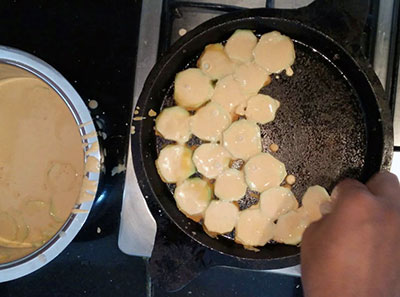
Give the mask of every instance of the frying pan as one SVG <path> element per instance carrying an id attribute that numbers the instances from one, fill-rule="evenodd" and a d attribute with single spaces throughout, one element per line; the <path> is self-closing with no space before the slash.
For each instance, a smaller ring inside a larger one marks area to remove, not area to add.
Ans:
<path id="1" fill-rule="evenodd" d="M 140 115 L 147 118 L 134 122 L 137 131 L 132 138 L 132 149 L 134 157 L 134 166 L 140 187 L 145 197 L 156 200 L 172 221 L 184 232 L 194 240 L 209 248 L 239 260 L 259 263 L 258 268 L 267 269 L 290 266 L 299 263 L 299 247 L 276 244 L 269 244 L 260 248 L 259 252 L 250 251 L 237 244 L 228 236 L 215 239 L 208 236 L 202 229 L 201 225 L 193 222 L 177 209 L 173 196 L 173 185 L 164 184 L 159 177 L 155 165 L 159 150 L 166 143 L 154 134 L 154 119 L 147 116 L 149 109 L 159 112 L 165 107 L 173 105 L 173 85 L 175 74 L 189 67 L 195 67 L 195 62 L 206 45 L 227 40 L 236 29 L 251 29 L 258 35 L 276 30 L 292 38 L 295 44 L 296 58 L 293 68 L 294 74 L 291 78 L 283 74 L 273 76 L 271 84 L 263 89 L 262 93 L 270 95 L 281 102 L 275 121 L 261 126 L 264 151 L 268 151 L 268 146 L 272 143 L 277 143 L 280 148 L 275 156 L 286 164 L 288 173 L 294 174 L 298 179 L 292 190 L 297 197 L 301 197 L 307 187 L 316 184 L 326 187 L 330 192 L 338 181 L 346 177 L 350 177 L 365 181 L 376 172 L 390 167 L 393 146 L 392 123 L 389 106 L 384 96 L 384 91 L 372 69 L 361 55 L 355 50 L 357 42 L 339 43 L 321 31 L 298 19 L 305 14 L 304 10 L 289 12 L 265 9 L 253 9 L 226 14 L 206 22 L 189 32 L 174 44 L 169 51 L 155 65 L 147 79 L 137 104 Z M 199 143 L 195 138 L 191 143 Z M 355 57 L 350 54 L 350 49 Z"/>

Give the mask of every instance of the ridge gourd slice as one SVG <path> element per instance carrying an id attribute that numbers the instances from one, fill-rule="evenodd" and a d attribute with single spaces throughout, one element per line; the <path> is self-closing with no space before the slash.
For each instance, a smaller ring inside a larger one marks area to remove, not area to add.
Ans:
<path id="1" fill-rule="evenodd" d="M 205 212 L 204 219 L 204 226 L 208 232 L 218 234 L 225 234 L 231 232 L 234 228 L 236 224 L 239 214 L 239 210 L 237 206 L 229 202 L 216 200 L 212 200 L 210 204 Z"/>
<path id="2" fill-rule="evenodd" d="M 247 188 L 244 178 L 243 172 L 236 169 L 230 169 L 225 170 L 222 174 L 217 177 L 214 186 L 214 190 L 215 196 L 224 201 L 237 201 L 245 196 Z"/>
<path id="3" fill-rule="evenodd" d="M 211 80 L 200 70 L 196 68 L 190 68 L 185 70 L 178 73 L 175 78 L 174 91 L 174 98 L 176 103 L 180 106 L 187 109 L 192 110 L 196 109 L 202 105 L 210 99 L 214 91 Z"/>
<path id="4" fill-rule="evenodd" d="M 192 151 L 185 146 L 181 145 L 168 145 L 160 151 L 158 159 L 156 161 L 156 166 L 159 174 L 162 180 L 167 183 L 175 183 L 184 180 L 194 173 L 195 173 L 195 169 L 194 165 L 192 161 Z"/>
<path id="5" fill-rule="evenodd" d="M 272 221 L 265 217 L 257 207 L 253 209 L 247 209 L 240 212 L 239 218 L 236 226 L 235 233 L 235 241 L 245 246 L 251 247 L 258 246 L 263 246 L 273 238 L 274 230 L 275 227 Z"/>
<path id="6" fill-rule="evenodd" d="M 259 94 L 249 98 L 245 112 L 245 115 L 248 120 L 251 120 L 261 124 L 265 124 L 269 122 L 272 122 L 275 118 L 276 113 L 280 105 L 280 102 L 267 95 Z"/>
<path id="7" fill-rule="evenodd" d="M 281 215 L 285 214 L 290 211 L 298 208 L 298 203 L 293 193 L 289 189 L 282 187 L 275 187 L 267 190 L 260 194 L 260 208 L 262 213 L 267 217 L 274 221 L 274 220 L 278 219 Z"/>
<path id="8" fill-rule="evenodd" d="M 303 194 L 302 203 L 304 210 L 307 214 L 311 222 L 319 220 L 322 216 L 321 210 L 320 208 L 323 203 L 330 203 L 331 199 L 326 189 L 318 185 L 316 185 L 308 188 L 304 195 Z"/>
<path id="9" fill-rule="evenodd" d="M 271 155 L 267 153 L 261 153 L 255 156 L 254 156 L 246 163 L 244 167 L 245 177 L 247 184 L 251 190 L 261 192 L 274 187 L 279 186 L 287 175 L 285 165 L 277 159 Z"/>
<path id="10" fill-rule="evenodd" d="M 209 102 L 208 104 L 200 108 L 190 119 L 190 127 L 193 134 L 202 140 L 216 142 L 220 140 L 222 132 L 231 125 L 231 118 L 229 114 L 222 106 L 217 103 L 213 102 Z"/>
<path id="11" fill-rule="evenodd" d="M 213 80 L 217 80 L 222 78 L 232 73 L 233 73 L 235 65 L 229 58 L 225 52 L 222 44 L 218 43 L 216 44 L 210 44 L 206 46 L 197 63 L 197 67 L 201 69 L 202 72 L 208 76 Z"/>
<path id="12" fill-rule="evenodd" d="M 206 143 L 201 145 L 194 151 L 193 156 L 193 161 L 198 171 L 204 176 L 211 179 L 215 178 L 225 170 L 229 167 L 229 163 L 231 159 L 230 155 L 223 146 L 215 143 Z"/>
<path id="13" fill-rule="evenodd" d="M 199 178 L 192 178 L 186 180 L 175 188 L 174 196 L 178 209 L 183 213 L 189 218 L 197 222 L 199 222 L 203 217 L 204 212 L 208 206 L 211 200 L 212 194 L 212 190 L 207 182 Z"/>
<path id="14" fill-rule="evenodd" d="M 294 62 L 295 58 L 295 54 L 294 45 L 291 39 L 277 31 L 272 31 L 261 36 L 261 37 L 256 47 L 254 48 L 253 53 L 255 62 L 266 70 L 270 73 L 279 73 L 285 70 L 291 74 L 290 67 Z"/>
<path id="15" fill-rule="evenodd" d="M 257 124 L 251 121 L 246 120 L 242 119 L 235 122 L 223 133 L 223 144 L 226 149 L 231 153 L 234 158 L 241 159 L 245 161 L 251 157 L 261 152 L 262 148 L 261 141 L 261 134 L 260 129 Z"/>
<path id="16" fill-rule="evenodd" d="M 244 63 L 253 60 L 252 52 L 254 48 L 257 44 L 258 40 L 257 38 L 251 30 L 237 29 L 227 41 L 225 47 L 225 51 L 231 60 L 237 63 Z"/>
<path id="17" fill-rule="evenodd" d="M 184 143 L 188 141 L 191 135 L 189 124 L 190 113 L 186 110 L 178 106 L 175 106 L 163 109 L 156 119 L 156 130 L 166 139 L 175 141 L 179 143 Z"/>
<path id="18" fill-rule="evenodd" d="M 243 94 L 248 95 L 255 95 L 259 92 L 261 88 L 268 85 L 271 81 L 271 78 L 268 72 L 254 62 L 250 62 L 248 63 L 242 64 L 236 67 L 235 71 L 233 75 L 234 79 L 238 82 Z"/>

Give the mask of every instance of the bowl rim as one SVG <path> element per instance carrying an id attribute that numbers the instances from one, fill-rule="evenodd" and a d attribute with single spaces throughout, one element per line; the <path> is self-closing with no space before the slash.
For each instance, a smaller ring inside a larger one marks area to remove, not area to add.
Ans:
<path id="1" fill-rule="evenodd" d="M 13 48 L 0 45 L 0 64 L 7 64 L 22 69 L 39 78 L 52 88 L 63 100 L 72 114 L 79 129 L 83 143 L 91 144 L 98 141 L 96 130 L 92 118 L 88 109 L 80 96 L 70 83 L 56 70 L 51 66 L 42 60 L 26 52 Z M 65 249 L 78 233 L 88 217 L 93 201 L 88 201 L 81 203 L 78 202 L 75 208 L 84 211 L 77 213 L 71 213 L 67 220 L 55 235 L 42 246 L 26 256 L 11 262 L 0 264 L 0 283 L 16 279 L 31 273 L 39 269 L 51 261 Z M 99 182 L 99 174 L 89 172 L 87 176 L 90 180 L 94 180 Z M 96 149 L 88 155 L 101 160 L 100 150 Z M 86 154 L 85 163 L 87 158 Z"/>

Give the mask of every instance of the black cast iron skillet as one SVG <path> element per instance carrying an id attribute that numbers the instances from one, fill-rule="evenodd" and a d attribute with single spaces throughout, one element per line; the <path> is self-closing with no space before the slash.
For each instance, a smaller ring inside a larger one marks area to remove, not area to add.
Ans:
<path id="1" fill-rule="evenodd" d="M 134 156 L 134 166 L 140 187 L 144 195 L 156 199 L 172 221 L 191 238 L 212 249 L 242 260 L 257 261 L 263 265 L 256 266 L 264 269 L 290 266 L 299 262 L 299 248 L 280 244 L 269 244 L 260 248 L 260 252 L 248 251 L 228 237 L 212 238 L 205 234 L 200 224 L 194 223 L 178 210 L 173 199 L 173 186 L 164 184 L 159 177 L 154 163 L 157 158 L 158 152 L 165 142 L 154 135 L 154 119 L 147 116 L 148 111 L 152 109 L 158 112 L 163 108 L 173 104 L 173 82 L 176 73 L 194 65 L 199 55 L 207 44 L 225 41 L 237 29 L 252 29 L 259 35 L 273 30 L 277 30 L 293 39 L 295 44 L 296 58 L 293 68 L 295 74 L 289 78 L 283 73 L 278 76 L 273 76 L 272 84 L 261 90 L 282 102 L 275 121 L 261 126 L 264 151 L 268 151 L 269 144 L 276 143 L 281 147 L 275 156 L 287 165 L 287 171 L 297 177 L 297 181 L 292 190 L 299 199 L 308 186 L 316 184 L 322 185 L 330 191 L 341 178 L 350 177 L 365 181 L 373 174 L 383 168 L 388 169 L 391 161 L 393 143 L 392 136 L 392 123 L 388 105 L 384 98 L 384 92 L 376 76 L 362 57 L 353 58 L 344 47 L 353 45 L 349 44 L 343 46 L 318 30 L 294 19 L 293 14 L 261 9 L 254 9 L 227 14 L 211 20 L 195 28 L 174 44 L 168 53 L 160 59 L 151 72 L 147 79 L 137 105 L 140 109 L 140 115 L 147 117 L 143 120 L 135 122 L 136 131 L 132 139 L 132 148 Z"/>

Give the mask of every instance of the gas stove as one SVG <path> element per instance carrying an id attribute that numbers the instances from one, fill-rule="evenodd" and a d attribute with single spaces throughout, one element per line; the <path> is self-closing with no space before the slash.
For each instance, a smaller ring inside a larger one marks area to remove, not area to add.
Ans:
<path id="1" fill-rule="evenodd" d="M 122 212 L 119 241 L 119 248 L 127 254 L 151 257 L 149 268 L 151 276 L 161 286 L 168 290 L 177 290 L 193 279 L 204 270 L 215 265 L 230 266 L 239 266 L 228 257 L 206 249 L 183 234 L 166 216 L 155 201 L 143 196 L 138 186 L 132 164 L 135 153 L 130 151 L 128 162 L 126 184 Z M 257 0 L 251 1 L 239 0 L 191 1 L 155 0 L 144 2 L 142 7 L 140 32 L 134 91 L 134 105 L 136 104 L 146 77 L 157 60 L 171 45 L 188 31 L 200 24 L 212 18 L 222 14 L 243 9 L 264 7 L 286 9 L 293 9 L 309 5 L 313 0 Z M 400 83 L 399 78 L 400 32 L 398 28 L 399 10 L 399 1 L 393 0 L 377 1 L 371 0 L 368 6 L 368 16 L 362 40 L 362 47 L 364 55 L 368 58 L 386 91 L 394 114 L 395 151 L 392 169 L 400 178 L 400 98 Z M 272 270 L 271 272 L 300 276 L 300 265 L 283 269 Z"/>

